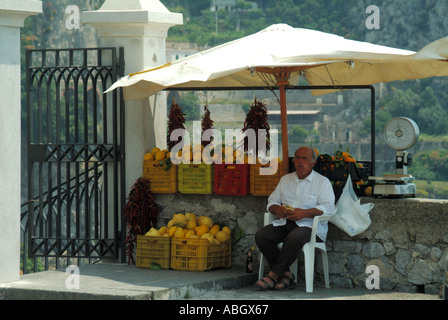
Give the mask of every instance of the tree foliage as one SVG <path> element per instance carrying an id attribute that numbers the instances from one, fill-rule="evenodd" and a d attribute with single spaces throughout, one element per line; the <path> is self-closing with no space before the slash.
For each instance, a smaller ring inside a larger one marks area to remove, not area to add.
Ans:
<path id="1" fill-rule="evenodd" d="M 421 132 L 431 135 L 444 135 L 448 133 L 448 118 L 446 102 L 441 101 L 430 86 L 415 86 L 407 88 L 394 88 L 393 91 L 378 102 L 379 108 L 375 115 L 376 132 L 381 134 L 385 125 L 391 118 L 401 116 L 408 117 L 414 120 L 418 125 Z M 370 117 L 364 121 L 364 131 L 370 133 Z"/>
<path id="2" fill-rule="evenodd" d="M 194 42 L 202 46 L 215 46 L 259 31 L 273 24 L 280 23 L 285 23 L 295 27 L 314 29 L 346 36 L 349 29 L 345 14 L 349 7 L 355 4 L 354 0 L 341 1 L 291 0 L 263 0 L 253 1 L 237 0 L 234 10 L 230 11 L 224 10 L 210 11 L 211 1 L 168 0 L 164 2 L 170 11 L 184 13 L 184 25 L 172 27 L 169 32 L 169 38 L 178 41 L 185 41 Z M 257 3 L 258 8 L 252 8 L 251 2 Z"/>

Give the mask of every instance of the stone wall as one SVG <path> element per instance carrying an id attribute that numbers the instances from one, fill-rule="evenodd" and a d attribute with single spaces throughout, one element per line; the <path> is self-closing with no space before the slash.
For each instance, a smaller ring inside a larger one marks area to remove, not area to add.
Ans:
<path id="1" fill-rule="evenodd" d="M 351 237 L 330 223 L 327 245 L 329 253 L 331 279 L 333 286 L 350 287 L 364 287 L 366 279 L 371 274 L 366 272 L 367 266 L 374 265 L 378 267 L 380 272 L 380 289 L 414 292 L 438 293 L 442 284 L 443 264 L 448 254 L 448 201 L 444 200 L 412 199 L 386 199 L 362 198 L 361 203 L 371 202 L 376 205 L 370 213 L 372 223 L 368 230 L 355 237 Z"/>
<path id="2" fill-rule="evenodd" d="M 442 282 L 443 263 L 448 255 L 448 200 L 404 199 L 387 199 L 361 198 L 361 203 L 371 202 L 376 205 L 370 213 L 372 223 L 368 230 L 352 238 L 330 223 L 327 245 L 330 274 L 330 285 L 334 287 L 354 288 L 359 287 L 365 288 L 367 278 L 372 274 L 365 271 L 369 265 L 377 266 L 380 273 L 380 289 L 396 291 L 438 293 Z M 229 225 L 233 231 L 232 256 L 232 266 L 241 266 L 245 265 L 246 251 L 254 245 L 254 234 L 263 224 L 263 216 L 266 209 L 267 197 L 246 196 L 240 197 L 214 195 L 191 195 L 176 193 L 178 194 L 156 194 L 156 202 L 160 208 L 159 226 L 166 224 L 174 213 L 193 212 L 198 215 L 208 215 L 217 223 Z M 320 255 L 316 257 L 316 282 L 322 284 L 323 280 Z M 303 263 L 299 263 L 299 276 L 304 277 Z"/>

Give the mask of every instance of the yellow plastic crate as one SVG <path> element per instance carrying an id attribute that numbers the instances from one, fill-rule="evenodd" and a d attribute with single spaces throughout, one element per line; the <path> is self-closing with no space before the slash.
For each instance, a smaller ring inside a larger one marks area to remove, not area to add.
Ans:
<path id="1" fill-rule="evenodd" d="M 283 162 L 280 162 L 278 165 L 277 171 L 271 175 L 260 175 L 260 167 L 269 167 L 269 164 L 265 165 L 257 163 L 258 164 L 250 164 L 250 193 L 255 196 L 269 196 L 273 192 L 277 185 L 280 179 L 283 175 Z"/>
<path id="2" fill-rule="evenodd" d="M 199 164 L 188 164 L 180 163 L 178 166 L 178 190 L 180 193 L 191 194 L 211 194 L 213 189 L 213 175 L 212 164 L 206 164 L 202 162 Z"/>
<path id="3" fill-rule="evenodd" d="M 203 271 L 220 268 L 231 268 L 231 240 L 218 244 L 211 244 L 207 239 L 195 239 L 173 238 L 171 244 L 171 269 L 186 271 Z"/>
<path id="4" fill-rule="evenodd" d="M 149 179 L 150 183 L 150 190 L 154 193 L 177 193 L 177 166 L 171 163 L 171 167 L 167 170 L 165 161 L 147 160 L 143 160 L 143 177 Z"/>
<path id="5" fill-rule="evenodd" d="M 171 237 L 152 237 L 141 235 L 137 235 L 136 262 L 137 267 L 142 268 L 151 268 L 151 264 L 157 263 L 162 269 L 170 269 L 171 245 Z"/>

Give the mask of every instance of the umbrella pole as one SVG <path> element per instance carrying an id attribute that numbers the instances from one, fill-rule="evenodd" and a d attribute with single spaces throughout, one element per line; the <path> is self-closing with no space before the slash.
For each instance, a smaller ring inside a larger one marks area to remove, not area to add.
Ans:
<path id="1" fill-rule="evenodd" d="M 280 105 L 282 140 L 282 148 L 283 166 L 283 170 L 282 174 L 286 174 L 289 173 L 289 155 L 288 132 L 287 114 L 286 91 L 286 86 L 290 85 L 289 81 L 289 77 L 294 68 L 282 67 L 274 68 L 273 73 L 276 79 L 276 85 L 278 86 L 280 95 Z"/>
<path id="2" fill-rule="evenodd" d="M 281 128 L 282 134 L 281 133 L 282 139 L 282 150 L 283 166 L 283 170 L 282 174 L 286 174 L 289 173 L 289 159 L 288 136 L 288 127 L 287 118 L 286 95 L 286 90 L 285 85 L 279 85 L 280 99 Z"/>

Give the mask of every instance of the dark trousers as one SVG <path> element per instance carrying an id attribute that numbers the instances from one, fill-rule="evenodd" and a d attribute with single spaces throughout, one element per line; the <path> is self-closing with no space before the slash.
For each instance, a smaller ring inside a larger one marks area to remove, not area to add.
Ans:
<path id="1" fill-rule="evenodd" d="M 290 271 L 289 268 L 297 258 L 304 244 L 310 241 L 312 229 L 308 227 L 300 227 L 293 221 L 287 219 L 287 223 L 283 226 L 274 227 L 272 224 L 265 226 L 256 233 L 255 237 L 255 241 L 259 249 L 268 262 L 271 271 L 280 276 L 285 272 Z M 282 250 L 278 248 L 278 244 L 283 242 Z M 320 238 L 316 236 L 316 241 L 323 242 Z"/>

